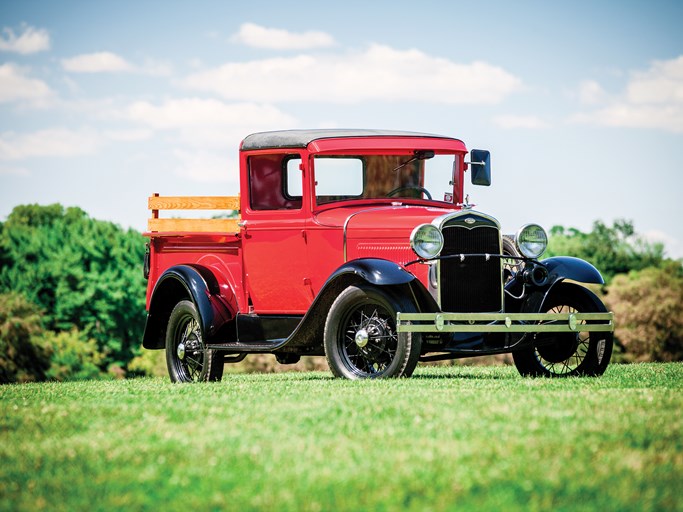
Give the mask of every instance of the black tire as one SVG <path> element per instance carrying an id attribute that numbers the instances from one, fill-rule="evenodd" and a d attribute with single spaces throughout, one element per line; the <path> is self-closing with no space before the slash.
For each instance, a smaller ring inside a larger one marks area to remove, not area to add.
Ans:
<path id="1" fill-rule="evenodd" d="M 172 382 L 184 382 L 217 381 L 221 380 L 224 366 L 223 355 L 213 350 L 206 350 L 203 341 L 199 315 L 193 302 L 184 299 L 176 305 L 170 315 L 166 335 L 166 359 L 169 375 Z"/>
<path id="2" fill-rule="evenodd" d="M 516 259 L 504 258 L 502 261 L 504 277 L 504 282 L 505 284 L 511 280 L 514 275 L 518 272 L 521 266 L 521 261 Z M 502 235 L 502 254 L 512 256 L 519 257 L 521 256 L 517 249 L 514 239 L 514 236 L 508 235 Z"/>
<path id="3" fill-rule="evenodd" d="M 408 300 L 398 300 L 379 288 L 368 285 L 360 285 L 347 287 L 337 298 L 330 308 L 325 324 L 324 335 L 325 354 L 330 368 L 334 376 L 350 379 L 403 377 L 411 376 L 419 360 L 421 345 L 421 335 L 414 333 L 396 333 L 396 312 L 415 312 L 414 306 Z"/>
<path id="4" fill-rule="evenodd" d="M 597 376 L 603 375 L 609 363 L 613 347 L 613 334 L 608 332 L 592 332 L 579 331 L 568 333 L 538 334 L 534 337 L 538 341 L 533 347 L 513 352 L 513 360 L 518 370 L 523 376 L 542 377 Z M 604 305 L 586 289 L 573 284 L 561 283 L 555 288 L 545 304 L 543 310 L 551 313 L 592 312 L 606 312 Z"/>

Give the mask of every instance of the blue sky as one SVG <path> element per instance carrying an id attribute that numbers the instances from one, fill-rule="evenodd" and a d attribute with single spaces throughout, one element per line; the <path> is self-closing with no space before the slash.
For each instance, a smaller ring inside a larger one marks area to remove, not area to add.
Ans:
<path id="1" fill-rule="evenodd" d="M 0 1 L 0 220 L 19 203 L 57 203 L 84 208 L 93 217 L 144 230 L 147 216 L 146 197 L 155 191 L 167 195 L 229 195 L 237 193 L 237 149 L 240 140 L 250 132 L 275 129 L 329 127 L 403 129 L 445 134 L 463 139 L 469 147 L 492 151 L 493 186 L 468 190 L 477 209 L 497 216 L 507 233 L 528 222 L 590 229 L 595 220 L 633 219 L 637 231 L 651 241 L 663 241 L 670 257 L 683 258 L 683 17 L 683 2 L 433 2 L 287 2 Z"/>

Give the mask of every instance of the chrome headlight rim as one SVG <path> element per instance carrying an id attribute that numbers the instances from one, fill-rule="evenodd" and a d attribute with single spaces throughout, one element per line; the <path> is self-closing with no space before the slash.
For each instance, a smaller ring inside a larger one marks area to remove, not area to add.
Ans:
<path id="1" fill-rule="evenodd" d="M 422 259 L 428 260 L 437 257 L 441 252 L 443 248 L 444 242 L 443 236 L 440 230 L 432 224 L 425 223 L 419 225 L 414 228 L 410 236 L 410 245 L 415 254 Z"/>
<path id="2" fill-rule="evenodd" d="M 547 233 L 543 227 L 536 223 L 529 223 L 522 226 L 517 232 L 515 236 L 515 245 L 520 254 L 526 258 L 532 259 L 536 259 L 545 253 L 548 245 L 548 237 Z M 543 236 L 538 236 L 540 232 Z"/>

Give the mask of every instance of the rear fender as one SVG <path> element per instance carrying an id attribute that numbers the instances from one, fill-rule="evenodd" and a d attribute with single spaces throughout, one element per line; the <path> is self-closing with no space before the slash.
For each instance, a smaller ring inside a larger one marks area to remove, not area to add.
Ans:
<path id="1" fill-rule="evenodd" d="M 143 338 L 143 347 L 149 349 L 164 349 L 166 327 L 172 310 L 179 301 L 188 299 L 193 302 L 200 316 L 200 325 L 204 340 L 207 344 L 225 335 L 217 336 L 224 326 L 234 319 L 236 312 L 229 302 L 222 297 L 218 280 L 212 271 L 202 265 L 179 265 L 167 269 L 160 277 L 155 286 L 153 291 Z"/>

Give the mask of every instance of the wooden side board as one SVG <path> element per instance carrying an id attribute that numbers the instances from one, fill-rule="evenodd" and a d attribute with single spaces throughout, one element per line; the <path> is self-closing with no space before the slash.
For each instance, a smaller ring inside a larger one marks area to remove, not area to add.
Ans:
<path id="1" fill-rule="evenodd" d="M 148 198 L 148 208 L 152 213 L 152 217 L 148 221 L 148 231 L 152 233 L 165 232 L 188 232 L 235 233 L 239 232 L 239 218 L 223 219 L 198 219 L 176 218 L 159 218 L 159 210 L 235 210 L 239 212 L 240 208 L 239 196 L 160 196 L 156 194 Z"/>
<path id="2" fill-rule="evenodd" d="M 240 203 L 239 196 L 155 196 L 149 197 L 148 203 L 148 209 L 153 211 L 156 210 L 203 210 L 240 210 Z"/>

